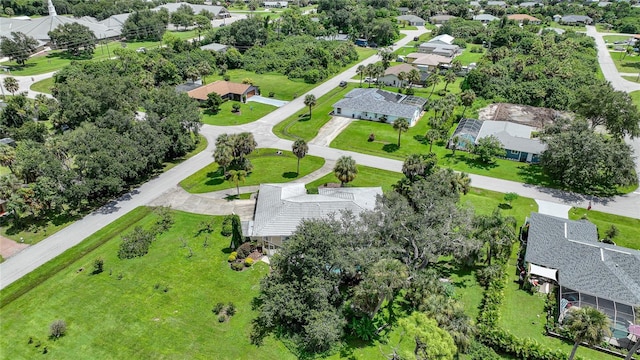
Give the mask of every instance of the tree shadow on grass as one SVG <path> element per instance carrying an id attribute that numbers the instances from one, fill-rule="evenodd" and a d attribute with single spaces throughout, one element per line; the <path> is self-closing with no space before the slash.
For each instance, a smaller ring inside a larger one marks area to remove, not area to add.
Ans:
<path id="1" fill-rule="evenodd" d="M 414 140 L 415 140 L 424 145 L 429 145 L 429 142 L 427 138 L 423 135 L 415 135 L 413 136 Z"/>
<path id="2" fill-rule="evenodd" d="M 499 208 L 504 210 L 508 210 L 512 209 L 512 206 L 508 204 L 504 203 L 500 203 L 498 206 Z"/>
<path id="3" fill-rule="evenodd" d="M 289 179 L 293 179 L 298 177 L 298 173 L 294 172 L 284 172 L 282 175 L 283 178 Z"/>
<path id="4" fill-rule="evenodd" d="M 542 168 L 540 165 L 525 164 L 518 166 L 517 174 L 523 179 L 525 183 L 530 184 L 538 185 L 546 187 L 558 187 L 542 172 Z"/>
<path id="5" fill-rule="evenodd" d="M 462 160 L 468 166 L 471 168 L 483 169 L 484 170 L 489 170 L 497 167 L 499 165 L 495 162 L 487 163 L 482 162 L 479 160 L 474 156 L 465 156 Z"/>
<path id="6" fill-rule="evenodd" d="M 395 152 L 400 149 L 399 148 L 397 144 L 387 144 L 382 147 L 382 150 L 389 153 Z"/>

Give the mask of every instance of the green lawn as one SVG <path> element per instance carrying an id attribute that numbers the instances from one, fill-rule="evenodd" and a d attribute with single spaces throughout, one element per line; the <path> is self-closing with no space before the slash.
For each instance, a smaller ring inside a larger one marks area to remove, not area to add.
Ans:
<path id="1" fill-rule="evenodd" d="M 636 73 L 640 72 L 640 55 L 625 55 L 625 53 L 621 51 L 611 51 L 610 53 L 618 71 L 622 73 Z"/>
<path id="2" fill-rule="evenodd" d="M 210 111 L 206 110 L 203 111 L 203 123 L 205 124 L 223 126 L 231 126 L 245 124 L 259 119 L 271 112 L 277 109 L 277 107 L 255 102 L 242 103 L 235 101 L 227 101 L 222 104 L 218 113 L 214 115 Z M 232 108 L 233 104 L 241 104 L 240 112 L 236 113 L 232 112 Z"/>
<path id="3" fill-rule="evenodd" d="M 305 107 L 288 118 L 277 124 L 273 129 L 274 134 L 284 139 L 295 140 L 299 138 L 309 141 L 316 137 L 320 128 L 326 124 L 332 118 L 329 114 L 333 109 L 332 105 L 341 99 L 348 92 L 359 85 L 350 83 L 345 88 L 339 87 L 335 88 L 328 93 L 318 98 L 316 106 L 312 108 L 312 115 L 310 119 L 308 115 L 309 109 Z"/>
<path id="4" fill-rule="evenodd" d="M 639 90 L 629 93 L 629 94 L 635 105 L 640 109 L 640 90 Z"/>
<path id="5" fill-rule="evenodd" d="M 631 37 L 624 35 L 604 35 L 603 38 L 607 44 L 613 44 L 616 42 L 621 41 L 625 41 L 629 39 Z"/>
<path id="6" fill-rule="evenodd" d="M 305 93 L 317 85 L 315 84 L 307 84 L 301 79 L 289 79 L 284 75 L 274 72 L 262 74 L 258 74 L 241 69 L 233 69 L 226 72 L 232 82 L 241 82 L 247 78 L 252 79 L 254 84 L 260 88 L 260 91 L 263 96 L 268 96 L 270 92 L 274 93 L 276 99 L 289 101 Z M 206 81 L 208 83 L 218 80 L 223 80 L 223 76 L 215 75 L 217 76 L 207 76 Z"/>
<path id="7" fill-rule="evenodd" d="M 583 208 L 577 208 L 573 207 L 569 213 L 569 218 L 571 219 L 578 220 L 585 216 L 593 223 L 597 226 L 600 239 L 604 238 L 607 230 L 613 225 L 620 230 L 620 234 L 613 239 L 616 244 L 622 246 L 635 249 L 640 250 L 640 232 L 637 230 L 640 229 L 640 219 L 636 219 L 627 217 L 609 214 L 594 210 L 587 210 Z"/>
<path id="8" fill-rule="evenodd" d="M 30 89 L 34 91 L 50 94 L 52 93 L 51 89 L 54 85 L 54 78 L 52 77 L 36 82 L 31 85 Z"/>
<path id="9" fill-rule="evenodd" d="M 345 186 L 352 187 L 374 187 L 381 186 L 384 192 L 391 191 L 393 183 L 394 184 L 403 177 L 402 173 L 395 172 L 377 169 L 361 165 L 357 165 L 358 171 L 358 176 L 351 182 Z M 323 177 L 307 184 L 306 187 L 309 193 L 318 193 L 318 187 L 328 183 L 339 183 L 339 181 L 332 172 Z"/>
<path id="10" fill-rule="evenodd" d="M 478 63 L 484 55 L 484 50 L 481 45 L 467 44 L 467 46 L 460 55 L 456 56 L 455 59 L 460 61 L 462 65 L 468 65 L 472 63 Z M 482 51 L 478 53 L 476 52 L 471 52 L 472 49 L 479 49 Z"/>
<path id="11" fill-rule="evenodd" d="M 288 182 L 313 172 L 322 167 L 325 159 L 308 155 L 300 161 L 300 175 L 296 174 L 297 157 L 289 151 L 282 151 L 282 155 L 277 155 L 277 149 L 261 148 L 254 151 L 249 157 L 254 167 L 253 171 L 246 177 L 246 181 L 239 186 L 245 186 L 258 185 L 262 183 L 281 183 Z M 235 185 L 225 179 L 222 169 L 214 161 L 212 163 L 199 171 L 180 182 L 180 186 L 190 193 L 203 193 L 227 189 L 235 187 Z"/>
<path id="12" fill-rule="evenodd" d="M 585 32 L 587 30 L 586 29 L 585 25 L 565 25 L 552 21 L 550 22 L 549 22 L 548 26 L 544 26 L 543 28 L 550 27 L 563 29 L 567 31 L 581 32 Z"/>
<path id="13" fill-rule="evenodd" d="M 187 354 L 193 358 L 237 359 L 242 358 L 265 359 L 295 359 L 282 343 L 268 338 L 263 346 L 257 347 L 249 343 L 250 322 L 256 315 L 251 309 L 251 301 L 258 293 L 260 280 L 268 271 L 268 265 L 257 262 L 253 267 L 241 272 L 232 271 L 227 263 L 229 239 L 219 235 L 222 218 L 179 212 L 174 212 L 175 224 L 168 233 L 159 236 L 152 245 L 148 254 L 141 258 L 122 260 L 116 258 L 121 235 L 128 233 L 136 226 L 150 227 L 157 217 L 146 208 L 138 208 L 134 212 L 147 212 L 137 222 L 127 223 L 127 215 L 88 240 L 95 242 L 98 236 L 107 241 L 103 245 L 72 262 L 44 282 L 1 309 L 2 357 L 8 359 L 34 358 L 41 355 L 45 346 L 50 356 L 61 359 L 112 358 L 182 358 Z M 228 321 L 220 324 L 211 310 L 217 302 L 233 302 L 238 312 Z M 68 331 L 65 336 L 56 341 L 48 339 L 49 325 L 56 319 L 65 319 Z M 105 271 L 97 275 L 91 275 L 93 260 L 103 258 Z M 214 232 L 199 232 L 202 221 L 214 220 Z M 207 237 L 209 246 L 202 246 Z M 182 240 L 186 241 L 188 248 L 182 246 Z M 189 249 L 193 250 L 193 256 L 189 257 Z"/>
<path id="14" fill-rule="evenodd" d="M 611 30 L 606 26 L 603 24 L 599 23 L 595 25 L 596 29 L 599 33 L 610 33 L 614 31 L 612 30 Z"/>
<path id="15" fill-rule="evenodd" d="M 544 310 L 545 300 L 544 295 L 540 294 L 536 294 L 532 295 L 525 291 L 518 289 L 517 278 L 515 274 L 515 268 L 517 257 L 518 246 L 516 245 L 511 256 L 507 270 L 508 278 L 507 285 L 504 291 L 505 297 L 501 309 L 500 326 L 519 337 L 532 339 L 545 346 L 551 349 L 559 349 L 569 354 L 573 344 L 556 338 L 549 337 L 545 335 L 545 320 L 546 314 Z M 598 360 L 610 360 L 617 359 L 616 357 L 583 347 L 580 347 L 577 352 L 577 356 L 581 356 L 583 359 Z"/>
<path id="16" fill-rule="evenodd" d="M 632 82 L 639 83 L 640 83 L 640 76 L 636 76 L 638 75 L 634 76 L 621 76 L 625 79 Z M 636 92 L 632 92 L 631 94 L 633 98 L 633 94 L 638 92 L 637 90 Z M 636 103 L 638 104 L 637 101 Z"/>

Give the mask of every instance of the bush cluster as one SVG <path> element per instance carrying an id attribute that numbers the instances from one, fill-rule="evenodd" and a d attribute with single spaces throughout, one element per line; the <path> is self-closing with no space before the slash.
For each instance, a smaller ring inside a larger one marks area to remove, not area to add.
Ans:
<path id="1" fill-rule="evenodd" d="M 232 317 L 236 313 L 236 309 L 235 305 L 231 302 L 229 302 L 225 307 L 225 304 L 221 302 L 218 302 L 211 311 L 216 315 L 217 315 L 218 322 L 223 322 L 227 320 Z"/>
<path id="2" fill-rule="evenodd" d="M 252 245 L 248 242 L 244 243 L 238 247 L 237 252 L 237 258 L 242 259 L 244 259 L 251 254 L 252 250 Z"/>
<path id="3" fill-rule="evenodd" d="M 143 256 L 148 253 L 149 248 L 154 239 L 160 234 L 169 230 L 173 223 L 174 222 L 172 212 L 167 208 L 158 208 L 156 211 L 159 217 L 150 230 L 146 230 L 139 226 L 136 226 L 134 230 L 130 233 L 122 236 L 122 242 L 119 247 L 118 256 L 121 259 L 129 259 Z"/>
<path id="4" fill-rule="evenodd" d="M 232 215 L 226 215 L 224 219 L 222 224 L 222 228 L 221 233 L 222 235 L 227 237 L 232 235 L 233 230 L 232 223 Z"/>
<path id="5" fill-rule="evenodd" d="M 231 268 L 236 271 L 242 271 L 244 267 L 245 266 L 241 263 L 235 262 L 231 264 Z"/>
<path id="6" fill-rule="evenodd" d="M 251 267 L 254 263 L 254 259 L 250 258 L 246 258 L 244 262 L 244 265 L 247 267 Z"/>

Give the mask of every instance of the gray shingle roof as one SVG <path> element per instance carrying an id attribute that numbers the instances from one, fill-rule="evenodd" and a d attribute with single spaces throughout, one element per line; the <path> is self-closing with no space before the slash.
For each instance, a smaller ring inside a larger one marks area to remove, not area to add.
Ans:
<path id="1" fill-rule="evenodd" d="M 506 121 L 484 121 L 478 134 L 477 139 L 493 135 L 502 143 L 505 149 L 537 154 L 541 154 L 546 149 L 546 145 L 541 142 L 537 139 L 531 139 L 531 133 L 535 130 L 533 127 Z"/>
<path id="2" fill-rule="evenodd" d="M 412 22 L 412 23 L 417 22 L 425 22 L 425 20 L 415 15 L 400 15 L 402 16 L 397 16 L 396 19 L 401 20 Z"/>
<path id="3" fill-rule="evenodd" d="M 529 222 L 530 226 L 525 261 L 538 265 L 558 270 L 559 285 L 587 294 L 634 306 L 640 305 L 640 251 L 630 249 L 598 242 L 597 230 L 595 225 L 585 220 L 575 221 L 532 212 Z"/>
<path id="4" fill-rule="evenodd" d="M 334 108 L 344 108 L 357 111 L 367 112 L 390 116 L 403 117 L 410 120 L 414 117 L 416 110 L 421 111 L 420 107 L 401 103 L 405 97 L 404 95 L 378 89 L 370 88 L 356 88 L 347 93 L 344 98 L 333 105 Z"/>
<path id="5" fill-rule="evenodd" d="M 319 189 L 319 194 L 315 195 L 307 194 L 303 183 L 290 183 L 286 184 L 261 184 L 255 211 L 254 221 L 249 223 L 245 235 L 258 237 L 267 236 L 289 236 L 294 232 L 303 219 L 316 219 L 325 218 L 333 214 L 339 215 L 340 211 L 347 210 L 357 215 L 365 209 L 370 210 L 374 208 L 377 195 L 381 195 L 383 190 L 379 187 L 371 188 L 349 188 Z"/>
<path id="6" fill-rule="evenodd" d="M 593 19 L 588 16 L 582 15 L 565 15 L 567 16 L 562 16 L 561 20 L 564 22 L 591 22 Z"/>

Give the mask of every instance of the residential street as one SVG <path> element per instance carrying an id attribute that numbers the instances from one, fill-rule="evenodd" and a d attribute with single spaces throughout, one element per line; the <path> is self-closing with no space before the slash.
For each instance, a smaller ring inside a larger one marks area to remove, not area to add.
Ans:
<path id="1" fill-rule="evenodd" d="M 216 137 L 222 133 L 230 133 L 249 131 L 253 133 L 260 147 L 269 147 L 290 150 L 292 142 L 278 138 L 272 132 L 273 126 L 306 106 L 303 104 L 305 93 L 294 100 L 253 123 L 232 127 L 203 126 L 201 132 L 209 142 L 208 148 L 204 151 L 145 184 L 137 189 L 80 220 L 37 244 L 26 249 L 0 264 L 0 290 L 83 240 L 87 237 L 136 207 L 149 204 L 163 194 L 174 190 L 178 182 L 201 169 L 213 161 L 211 154 Z M 472 186 L 502 192 L 515 192 L 522 196 L 553 202 L 586 207 L 590 198 L 566 192 L 471 174 Z M 332 161 L 343 155 L 350 155 L 360 164 L 386 170 L 400 171 L 402 165 L 401 161 L 344 151 L 311 144 L 309 153 Z M 640 192 L 624 196 L 607 199 L 593 199 L 593 209 L 614 214 L 640 218 Z M 339 82 L 355 76 L 357 64 L 349 69 L 311 90 L 308 94 L 313 94 L 318 98 L 338 86 Z M 422 26 L 418 30 L 404 31 L 407 35 L 395 45 L 394 49 L 403 46 L 419 35 L 427 31 Z M 373 56 L 360 63 L 364 65 L 378 61 L 377 56 Z"/>

